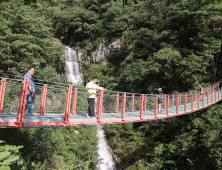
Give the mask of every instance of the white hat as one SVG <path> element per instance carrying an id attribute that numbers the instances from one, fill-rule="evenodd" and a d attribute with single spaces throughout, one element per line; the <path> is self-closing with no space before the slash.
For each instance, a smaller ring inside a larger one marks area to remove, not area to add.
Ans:
<path id="1" fill-rule="evenodd" d="M 160 88 L 156 90 L 161 91 L 162 91 L 162 88 Z"/>

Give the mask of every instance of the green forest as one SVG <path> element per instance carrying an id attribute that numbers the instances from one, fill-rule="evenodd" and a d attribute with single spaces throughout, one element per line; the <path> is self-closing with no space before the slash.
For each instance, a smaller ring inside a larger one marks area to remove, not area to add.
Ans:
<path id="1" fill-rule="evenodd" d="M 108 50 L 110 44 L 120 39 L 119 48 L 112 51 L 108 57 L 102 57 L 97 63 L 82 61 L 84 80 L 89 81 L 93 75 L 97 75 L 100 81 L 107 89 L 147 94 L 156 94 L 159 87 L 167 94 L 193 90 L 200 84 L 205 87 L 222 79 L 221 31 L 222 23 L 222 1 L 216 0 L 85 0 L 0 0 L 0 72 L 23 76 L 27 70 L 27 66 L 34 65 L 37 70 L 33 78 L 59 82 L 67 82 L 65 78 L 65 45 L 73 47 L 77 52 L 82 52 L 90 58 L 101 42 L 105 43 Z M 161 120 L 139 123 L 133 123 L 104 126 L 108 143 L 117 157 L 116 165 L 117 169 L 180 170 L 195 170 L 222 169 L 221 125 L 222 117 L 222 110 L 221 103 L 211 107 L 192 114 Z M 19 169 L 96 169 L 97 159 L 97 146 L 96 127 L 92 126 L 78 127 L 39 128 L 9 129 L 0 129 L 0 152 L 4 152 L 4 156 L 0 154 L 0 170 L 4 168 Z"/>

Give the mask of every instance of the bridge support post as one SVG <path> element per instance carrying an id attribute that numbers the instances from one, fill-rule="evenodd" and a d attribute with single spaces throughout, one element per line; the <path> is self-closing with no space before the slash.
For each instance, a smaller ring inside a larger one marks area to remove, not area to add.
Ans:
<path id="1" fill-rule="evenodd" d="M 140 97 L 140 120 L 144 120 L 143 117 L 143 112 L 144 100 L 144 96 L 146 95 L 141 94 Z"/>
<path id="2" fill-rule="evenodd" d="M 96 107 L 96 111 L 97 117 L 99 116 L 99 112 L 100 102 L 100 91 L 98 91 L 96 95 L 97 99 Z"/>
<path id="3" fill-rule="evenodd" d="M 166 94 L 164 94 L 164 109 L 166 109 Z"/>
<path id="4" fill-rule="evenodd" d="M 181 106 L 181 93 L 179 93 L 179 106 Z"/>
<path id="5" fill-rule="evenodd" d="M 186 107 L 187 103 L 187 96 L 185 92 L 184 101 L 184 112 L 187 113 Z"/>
<path id="6" fill-rule="evenodd" d="M 4 98 L 6 83 L 6 78 L 1 78 L 0 93 L 0 113 L 1 115 L 3 108 Z"/>
<path id="7" fill-rule="evenodd" d="M 207 105 L 210 106 L 209 103 L 209 92 L 207 92 Z"/>
<path id="8" fill-rule="evenodd" d="M 220 99 L 220 91 L 219 87 L 217 91 L 218 93 L 218 102 Z"/>
<path id="9" fill-rule="evenodd" d="M 18 110 L 18 114 L 17 121 L 18 127 L 21 127 L 23 123 L 24 119 L 25 105 L 27 96 L 27 92 L 28 86 L 29 78 L 23 78 L 22 83 L 22 89 L 20 97 L 19 105 Z"/>
<path id="10" fill-rule="evenodd" d="M 167 117 L 170 117 L 169 112 L 169 96 L 167 96 L 166 101 L 167 101 L 166 104 L 166 111 Z"/>
<path id="11" fill-rule="evenodd" d="M 126 100 L 126 93 L 122 93 L 122 103 L 121 116 L 121 121 L 125 123 L 126 122 L 125 118 L 125 114 Z"/>
<path id="12" fill-rule="evenodd" d="M 205 94 L 205 88 L 203 88 L 203 94 Z"/>
<path id="13" fill-rule="evenodd" d="M 205 98 L 205 93 L 203 93 L 202 98 L 202 104 L 203 108 L 205 108 L 205 104 L 204 100 Z"/>
<path id="14" fill-rule="evenodd" d="M 118 114 L 119 102 L 119 93 L 116 93 L 116 102 L 115 106 L 116 114 Z"/>
<path id="15" fill-rule="evenodd" d="M 195 91 L 195 100 L 197 103 L 197 91 Z"/>
<path id="16" fill-rule="evenodd" d="M 197 109 L 200 109 L 199 104 L 199 93 L 197 96 Z"/>
<path id="17" fill-rule="evenodd" d="M 174 94 L 172 94 L 172 109 L 174 106 Z"/>
<path id="18" fill-rule="evenodd" d="M 216 93 L 216 89 L 214 92 L 214 104 L 217 100 Z"/>
<path id="19" fill-rule="evenodd" d="M 176 114 L 179 115 L 180 115 L 179 112 L 179 96 L 176 96 Z"/>
<path id="20" fill-rule="evenodd" d="M 144 104 L 144 112 L 146 112 L 147 100 L 147 95 L 144 95 L 143 106 Z"/>
<path id="21" fill-rule="evenodd" d="M 65 103 L 64 118 L 64 123 L 69 126 L 70 125 L 69 120 L 70 108 L 71 102 L 72 90 L 72 86 L 71 85 L 67 85 L 66 101 Z"/>
<path id="22" fill-rule="evenodd" d="M 193 106 L 193 96 L 192 93 L 190 97 L 191 99 L 190 98 L 191 105 L 191 110 L 194 111 Z"/>
<path id="23" fill-rule="evenodd" d="M 190 92 L 190 101 L 191 103 L 191 98 L 192 92 Z"/>
<path id="24" fill-rule="evenodd" d="M 75 88 L 74 90 L 73 97 L 72 111 L 72 115 L 75 115 L 76 111 L 77 95 L 78 91 L 79 90 Z"/>
<path id="25" fill-rule="evenodd" d="M 155 96 L 154 105 L 154 115 L 156 119 L 158 119 L 157 115 L 158 105 L 158 95 Z"/>
<path id="26" fill-rule="evenodd" d="M 42 91 L 41 104 L 40 111 L 40 115 L 44 115 L 45 107 L 46 98 L 47 90 L 47 84 L 44 84 L 43 87 Z"/>
<path id="27" fill-rule="evenodd" d="M 99 105 L 97 119 L 98 124 L 103 124 L 103 122 L 101 120 L 102 111 L 103 101 L 103 90 L 99 90 Z"/>
<path id="28" fill-rule="evenodd" d="M 135 112 L 134 111 L 134 102 L 135 94 L 132 94 L 131 101 L 131 113 Z"/>

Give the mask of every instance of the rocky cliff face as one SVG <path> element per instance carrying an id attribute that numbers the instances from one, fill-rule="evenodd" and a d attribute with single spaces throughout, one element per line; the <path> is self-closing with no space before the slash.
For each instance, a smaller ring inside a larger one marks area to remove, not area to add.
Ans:
<path id="1" fill-rule="evenodd" d="M 66 63 L 65 67 L 66 71 L 66 76 L 69 81 L 73 82 L 73 84 L 80 84 L 85 83 L 83 72 L 83 69 L 81 65 L 81 61 L 84 61 L 90 63 L 101 63 L 105 65 L 107 63 L 105 62 L 101 62 L 108 58 L 111 53 L 122 48 L 123 44 L 123 39 L 119 38 L 112 38 L 110 44 L 105 43 L 107 42 L 101 41 L 98 48 L 93 52 L 91 56 L 88 56 L 86 52 L 82 52 L 79 50 L 66 46 Z"/>
<path id="2" fill-rule="evenodd" d="M 103 57 L 108 58 L 110 54 L 111 53 L 122 48 L 123 42 L 124 42 L 123 39 L 119 38 L 112 38 L 111 41 L 112 42 L 108 45 L 106 42 L 102 41 L 101 41 L 99 46 L 92 54 L 92 56 L 87 56 L 85 53 L 81 52 L 77 52 L 78 57 L 78 61 L 84 61 L 92 63 L 96 63 L 100 60 L 99 59 Z"/>

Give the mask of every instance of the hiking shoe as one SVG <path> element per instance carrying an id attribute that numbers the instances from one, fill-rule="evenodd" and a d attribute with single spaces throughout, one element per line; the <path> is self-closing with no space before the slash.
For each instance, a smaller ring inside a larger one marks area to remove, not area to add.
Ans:
<path id="1" fill-rule="evenodd" d="M 91 116 L 87 115 L 86 114 L 86 118 L 91 118 Z"/>

